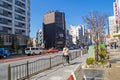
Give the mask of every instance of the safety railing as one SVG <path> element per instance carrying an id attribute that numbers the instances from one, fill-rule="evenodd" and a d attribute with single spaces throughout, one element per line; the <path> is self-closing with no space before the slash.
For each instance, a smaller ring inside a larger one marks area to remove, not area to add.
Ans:
<path id="1" fill-rule="evenodd" d="M 42 58 L 32 62 L 27 61 L 26 63 L 18 65 L 13 66 L 9 65 L 8 66 L 8 80 L 23 80 L 28 79 L 33 76 L 37 74 L 53 67 L 63 63 L 62 60 L 62 55 L 55 55 L 57 56 L 46 58 Z M 86 51 L 88 50 L 81 50 L 83 51 L 79 50 L 77 51 L 72 51 L 71 53 L 71 57 L 70 55 L 71 60 L 72 60 L 80 56 L 81 56 L 81 51 L 82 53 L 83 54 L 88 53 Z"/>

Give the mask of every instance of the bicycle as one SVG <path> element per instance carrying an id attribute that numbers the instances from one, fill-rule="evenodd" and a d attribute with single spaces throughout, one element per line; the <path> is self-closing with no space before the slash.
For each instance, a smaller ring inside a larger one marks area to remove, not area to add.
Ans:
<path id="1" fill-rule="evenodd" d="M 63 55 L 62 58 L 63 65 L 65 66 L 65 63 L 70 64 L 69 57 L 68 55 Z"/>

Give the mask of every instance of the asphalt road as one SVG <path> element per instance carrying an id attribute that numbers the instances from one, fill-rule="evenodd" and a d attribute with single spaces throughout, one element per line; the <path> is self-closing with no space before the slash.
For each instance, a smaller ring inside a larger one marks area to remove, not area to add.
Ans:
<path id="1" fill-rule="evenodd" d="M 9 64 L 13 66 L 16 65 L 23 64 L 27 62 L 27 61 L 31 62 L 42 58 L 47 58 L 52 57 L 58 55 L 63 55 L 61 53 L 63 52 L 58 52 L 60 53 L 51 53 L 43 55 L 27 56 L 15 57 L 14 58 L 2 59 L 0 61 L 0 80 L 8 80 L 8 66 Z M 48 62 L 47 60 L 46 62 L 42 62 L 45 64 L 49 63 Z M 53 62 L 56 60 L 51 61 Z M 72 51 L 74 51 L 73 49 Z"/>
<path id="2" fill-rule="evenodd" d="M 0 80 L 9 80 L 7 79 L 8 77 L 8 66 L 9 64 L 13 66 L 16 65 L 23 64 L 27 62 L 28 60 L 29 62 L 37 60 L 41 58 L 49 58 L 51 56 L 60 55 L 62 54 L 58 54 L 54 53 L 55 54 L 48 54 L 42 55 L 28 56 L 14 57 L 15 58 L 1 59 L 0 62 Z"/>

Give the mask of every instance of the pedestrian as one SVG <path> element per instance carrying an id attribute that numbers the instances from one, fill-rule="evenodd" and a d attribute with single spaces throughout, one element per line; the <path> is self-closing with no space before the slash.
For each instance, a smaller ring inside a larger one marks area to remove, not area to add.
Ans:
<path id="1" fill-rule="evenodd" d="M 116 41 L 114 44 L 114 48 L 116 49 L 117 45 L 116 46 Z"/>
<path id="2" fill-rule="evenodd" d="M 70 64 L 69 59 L 69 50 L 67 46 L 66 45 L 63 49 L 63 56 L 66 60 L 66 62 Z"/>
<path id="3" fill-rule="evenodd" d="M 111 68 L 111 63 L 108 61 L 106 66 L 107 68 Z"/>

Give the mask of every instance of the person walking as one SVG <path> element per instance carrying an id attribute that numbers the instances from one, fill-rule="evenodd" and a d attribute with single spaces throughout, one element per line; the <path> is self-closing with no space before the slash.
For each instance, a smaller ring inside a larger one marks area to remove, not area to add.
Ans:
<path id="1" fill-rule="evenodd" d="M 66 45 L 63 49 L 63 56 L 66 60 L 67 63 L 70 64 L 69 59 L 69 50 L 67 46 Z"/>

